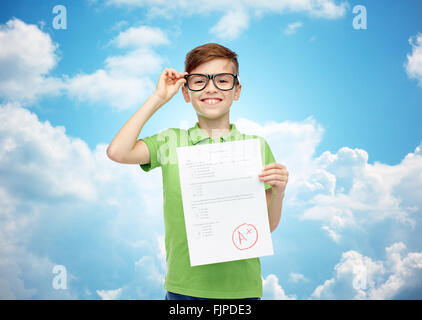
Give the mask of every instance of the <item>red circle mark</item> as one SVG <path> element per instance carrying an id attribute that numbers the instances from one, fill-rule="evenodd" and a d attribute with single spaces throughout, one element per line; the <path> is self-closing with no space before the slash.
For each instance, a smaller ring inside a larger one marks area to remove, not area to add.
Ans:
<path id="1" fill-rule="evenodd" d="M 235 246 L 238 250 L 244 250 L 249 249 L 255 245 L 258 240 L 258 232 L 254 225 L 245 223 L 244 223 L 240 225 L 233 231 L 232 237 L 232 241 Z"/>

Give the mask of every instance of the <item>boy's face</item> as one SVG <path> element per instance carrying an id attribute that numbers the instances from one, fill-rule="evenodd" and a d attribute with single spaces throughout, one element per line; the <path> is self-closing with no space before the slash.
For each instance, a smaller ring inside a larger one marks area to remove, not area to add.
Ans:
<path id="1" fill-rule="evenodd" d="M 208 119 L 213 120 L 219 119 L 229 112 L 232 104 L 233 100 L 238 100 L 240 95 L 241 89 L 240 83 L 235 85 L 235 86 L 232 90 L 226 91 L 220 90 L 216 88 L 212 80 L 209 80 L 207 85 L 202 91 L 191 91 L 185 86 L 182 87 L 182 92 L 186 102 L 191 102 L 198 116 Z M 234 65 L 229 59 L 219 58 L 204 63 L 193 69 L 190 73 L 214 74 L 221 73 L 231 73 L 235 74 Z"/>

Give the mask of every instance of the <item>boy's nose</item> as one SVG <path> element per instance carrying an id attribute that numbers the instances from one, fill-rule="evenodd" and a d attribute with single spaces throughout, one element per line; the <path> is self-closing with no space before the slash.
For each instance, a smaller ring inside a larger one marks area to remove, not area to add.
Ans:
<path id="1" fill-rule="evenodd" d="M 219 89 L 216 88 L 212 79 L 209 79 L 208 83 L 204 89 L 207 92 L 215 92 Z"/>

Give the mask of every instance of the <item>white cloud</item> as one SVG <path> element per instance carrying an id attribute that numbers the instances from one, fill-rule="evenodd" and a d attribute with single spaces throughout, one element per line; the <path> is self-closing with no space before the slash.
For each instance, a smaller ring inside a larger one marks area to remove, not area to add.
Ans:
<path id="1" fill-rule="evenodd" d="M 217 35 L 220 38 L 226 40 L 232 40 L 237 38 L 243 31 L 249 27 L 249 15 L 243 10 L 238 9 L 236 10 L 227 12 L 219 21 L 215 26 L 210 29 L 210 33 Z"/>
<path id="2" fill-rule="evenodd" d="M 414 287 L 420 287 L 422 284 L 422 252 L 410 252 L 406 254 L 406 247 L 403 243 L 399 242 L 386 248 L 387 261 L 374 261 L 370 258 L 363 255 L 356 251 L 343 252 L 341 260 L 334 268 L 335 275 L 316 288 L 312 294 L 312 298 L 325 299 L 392 299 L 405 290 Z"/>
<path id="3" fill-rule="evenodd" d="M 163 235 L 159 235 L 154 241 L 148 240 L 150 241 L 144 243 L 136 247 L 140 248 L 148 246 L 151 247 L 151 254 L 143 256 L 133 263 L 133 269 L 134 271 L 131 277 L 119 290 L 117 299 L 163 299 L 164 295 L 164 282 L 166 266 L 165 263 L 165 251 L 164 246 L 162 249 L 164 239 Z"/>
<path id="4" fill-rule="evenodd" d="M 280 284 L 278 279 L 276 275 L 272 274 L 269 274 L 266 278 L 262 279 L 263 281 L 263 295 L 262 299 L 267 300 L 295 300 L 297 296 L 293 295 L 286 295 L 284 290 Z"/>
<path id="5" fill-rule="evenodd" d="M 155 84 L 147 75 L 161 71 L 164 59 L 150 48 L 153 46 L 169 44 L 169 41 L 163 31 L 158 28 L 154 28 L 146 26 L 141 26 L 136 28 L 132 27 L 124 31 L 120 32 L 118 36 L 111 40 L 111 43 L 120 48 L 130 48 L 131 50 L 120 56 L 111 56 L 105 59 L 105 68 L 96 71 L 90 74 L 81 73 L 71 78 L 67 77 L 67 91 L 70 96 L 76 98 L 81 101 L 88 101 L 92 103 L 102 103 L 109 104 L 118 109 L 125 109 L 140 105 L 155 89 Z"/>
<path id="6" fill-rule="evenodd" d="M 43 123 L 39 122 L 36 115 L 16 104 L 10 103 L 0 107 L 0 121 L 2 125 L 0 129 L 0 166 L 9 169 L 2 173 L 2 183 L 8 186 L 10 191 L 15 197 L 23 194 L 27 197 L 37 198 L 42 194 L 44 199 L 66 197 L 87 201 L 95 201 L 98 195 L 92 175 L 95 164 L 92 158 L 91 153 L 85 142 L 79 139 L 73 139 L 68 137 L 65 132 L 65 128 L 61 126 L 54 127 L 47 121 Z"/>
<path id="7" fill-rule="evenodd" d="M 387 279 L 379 287 L 371 289 L 369 296 L 372 299 L 390 299 L 392 298 L 405 289 L 413 287 L 420 287 L 422 284 L 422 251 L 418 252 L 412 252 L 405 254 L 406 246 L 400 242 L 394 244 L 386 249 L 387 256 L 387 260 L 386 264 L 388 269 L 390 272 Z"/>
<path id="8" fill-rule="evenodd" d="M 140 26 L 138 27 L 132 27 L 120 33 L 113 41 L 117 47 L 122 48 L 134 48 L 147 47 L 161 45 L 165 45 L 170 43 L 166 35 L 161 29 L 152 27 L 144 26 Z"/>
<path id="9" fill-rule="evenodd" d="M 220 39 L 231 40 L 237 38 L 241 33 L 249 27 L 251 16 L 261 17 L 266 14 L 304 13 L 314 17 L 326 19 L 335 19 L 344 17 L 349 4 L 345 1 L 338 4 L 333 0 L 285 0 L 259 1 L 243 0 L 237 1 L 229 6 L 224 0 L 207 1 L 201 0 L 190 2 L 179 0 L 170 1 L 164 0 L 155 1 L 151 0 L 105 0 L 106 5 L 121 7 L 140 7 L 147 8 L 150 16 L 153 17 L 158 15 L 171 19 L 176 15 L 180 16 L 207 15 L 214 13 L 223 14 L 218 23 L 210 29 L 210 32 L 217 35 Z"/>
<path id="10" fill-rule="evenodd" d="M 149 256 L 144 256 L 135 262 L 135 269 L 147 275 L 147 279 L 151 281 L 157 285 L 158 286 L 163 286 L 164 282 L 164 277 L 163 270 L 161 270 L 160 265 L 157 265 L 155 257 Z"/>
<path id="11" fill-rule="evenodd" d="M 155 88 L 154 84 L 150 79 L 146 77 L 126 76 L 120 75 L 120 70 L 116 73 L 112 73 L 108 70 L 100 69 L 91 74 L 79 74 L 67 79 L 67 94 L 71 97 L 78 99 L 80 101 L 86 101 L 90 103 L 101 103 L 110 105 L 117 109 L 124 110 L 141 104 Z"/>
<path id="12" fill-rule="evenodd" d="M 157 72 L 159 70 L 160 70 L 165 60 L 156 53 L 150 49 L 146 48 L 140 48 L 132 51 L 124 55 L 118 56 L 113 56 L 106 58 L 105 62 L 107 71 L 112 77 L 116 77 L 128 75 L 133 76 L 140 76 Z"/>
<path id="13" fill-rule="evenodd" d="M 116 300 L 120 298 L 122 292 L 122 288 L 117 288 L 119 289 L 111 290 L 96 290 L 97 294 L 103 299 L 101 300 Z"/>
<path id="14" fill-rule="evenodd" d="M 160 71 L 165 60 L 151 48 L 155 46 L 166 45 L 169 41 L 164 32 L 157 28 L 142 26 L 128 29 L 119 33 L 110 43 L 120 48 L 130 49 L 122 55 L 109 56 L 105 59 L 104 68 L 96 70 L 90 74 L 80 73 L 72 76 L 64 75 L 60 79 L 47 76 L 56 65 L 59 59 L 56 53 L 58 45 L 54 44 L 48 34 L 43 32 L 35 25 L 30 25 L 18 19 L 13 19 L 0 27 L 0 97 L 4 97 L 8 101 L 17 101 L 21 103 L 33 102 L 43 95 L 48 94 L 65 94 L 80 101 L 110 105 L 117 109 L 125 109 L 140 105 L 153 91 L 155 87 L 155 81 L 150 80 L 149 75 Z"/>
<path id="15" fill-rule="evenodd" d="M 28 103 L 32 102 L 37 99 L 40 95 L 57 92 L 61 89 L 63 84 L 60 79 L 52 78 L 47 76 L 50 71 L 55 67 L 59 59 L 57 53 L 58 45 L 53 42 L 48 34 L 43 32 L 35 25 L 25 23 L 15 18 L 8 21 L 4 25 L 0 25 L 0 96 L 10 100 L 18 101 Z"/>
<path id="16" fill-rule="evenodd" d="M 422 209 L 421 196 L 422 180 L 419 173 L 422 169 L 422 156 L 417 153 L 410 153 L 398 165 L 388 165 L 379 163 L 369 164 L 367 152 L 359 149 L 342 148 L 335 154 L 325 152 L 313 161 L 313 166 L 318 169 L 307 178 L 307 184 L 302 185 L 304 194 L 308 193 L 308 206 L 301 217 L 306 220 L 318 220 L 323 223 L 323 227 L 334 241 L 340 241 L 340 233 L 344 228 L 357 227 L 361 228 L 367 225 L 388 219 L 394 220 L 412 228 L 416 225 L 414 215 Z M 408 195 L 403 191 L 409 189 L 409 180 L 411 180 L 414 188 Z"/>
<path id="17" fill-rule="evenodd" d="M 13 298 L 74 297 L 83 297 L 85 292 L 98 290 L 107 295 L 103 287 L 84 287 L 82 282 L 92 278 L 102 283 L 113 272 L 112 288 L 121 288 L 120 298 L 163 298 L 162 282 L 165 270 L 165 262 L 162 213 L 162 191 L 160 169 L 146 174 L 138 166 L 116 164 L 106 157 L 106 144 L 99 144 L 91 151 L 84 141 L 67 136 L 65 128 L 52 126 L 49 122 L 42 122 L 32 113 L 16 104 L 9 103 L 0 107 L 0 166 L 8 169 L 1 172 L 0 195 L 0 262 L 0 296 Z M 343 148 L 334 154 L 326 152 L 315 158 L 315 150 L 322 137 L 323 130 L 314 119 L 310 118 L 301 122 L 272 122 L 262 126 L 247 119 L 240 119 L 236 124 L 240 131 L 263 135 L 270 145 L 277 160 L 286 164 L 291 174 L 283 211 L 286 216 L 295 207 L 300 213 L 300 217 L 320 222 L 325 229 L 341 238 L 343 231 L 356 225 L 363 228 L 389 218 L 411 228 L 421 204 L 422 162 L 421 145 L 396 165 L 368 164 L 368 155 L 364 150 Z M 346 297 L 356 298 L 379 297 L 392 297 L 410 287 L 413 279 L 420 279 L 420 252 L 405 253 L 404 244 L 396 244 L 387 249 L 387 262 L 374 261 L 355 251 L 345 253 L 335 270 L 336 275 L 313 292 L 315 297 L 338 296 L 339 290 Z M 72 291 L 60 292 L 51 288 L 51 268 L 55 263 L 65 265 L 73 276 Z M 294 294 L 286 294 L 275 274 L 263 278 L 265 298 L 295 298 Z M 361 288 L 363 270 L 369 274 L 365 290 Z M 119 271 L 123 269 L 136 279 L 123 279 Z M 291 274 L 290 281 L 303 281 L 301 274 Z M 100 268 L 86 268 L 86 260 Z M 101 260 L 100 256 L 107 256 L 107 263 Z"/>
<path id="18" fill-rule="evenodd" d="M 35 297 L 62 299 L 78 298 L 71 285 L 69 290 L 54 290 L 52 285 L 53 275 L 52 270 L 57 261 L 45 255 L 38 255 L 28 248 L 33 244 L 33 235 L 48 207 L 52 208 L 53 217 L 62 211 L 61 205 L 69 201 L 93 201 L 97 195 L 90 171 L 92 171 L 88 147 L 78 139 L 69 139 L 66 135 L 63 127 L 52 127 L 48 122 L 40 123 L 35 115 L 16 104 L 8 104 L 0 107 L 0 120 L 2 124 L 0 128 L 0 166 L 8 169 L 1 172 L 0 196 L 1 207 L 0 214 L 0 261 L 0 298 L 21 299 L 31 299 Z M 72 285 L 72 270 L 68 270 L 67 279 Z M 45 236 L 41 233 L 38 238 Z"/>
<path id="19" fill-rule="evenodd" d="M 298 21 L 293 23 L 292 23 L 287 26 L 284 30 L 284 34 L 289 35 L 291 35 L 295 33 L 298 28 L 302 27 L 302 22 Z"/>
<path id="20" fill-rule="evenodd" d="M 289 276 L 289 280 L 295 283 L 301 282 L 305 282 L 309 280 L 302 274 L 298 273 L 293 273 L 292 271 Z"/>
<path id="21" fill-rule="evenodd" d="M 409 43 L 412 48 L 412 53 L 407 55 L 407 61 L 404 66 L 409 78 L 418 80 L 418 85 L 422 87 L 422 33 L 418 33 L 415 38 L 410 36 Z"/>
<path id="22" fill-rule="evenodd" d="M 138 0 L 106 0 L 106 4 L 112 5 L 123 6 L 142 6 L 145 2 L 146 1 Z"/>
<path id="23" fill-rule="evenodd" d="M 91 151 L 84 141 L 67 136 L 64 127 L 53 127 L 48 121 L 40 122 L 36 115 L 16 104 L 0 105 L 0 167 L 8 169 L 1 172 L 0 195 L 0 244 L 0 297 L 21 299 L 48 298 L 66 299 L 85 297 L 87 290 L 85 281 L 103 275 L 116 262 L 115 273 L 124 267 L 134 270 L 134 262 L 127 257 L 121 262 L 120 250 L 112 251 L 115 246 L 137 256 L 151 253 L 150 238 L 162 234 L 162 221 L 161 208 L 162 194 L 160 170 L 146 174 L 137 166 L 122 165 L 112 162 L 106 155 L 106 144 L 101 144 Z M 68 270 L 69 290 L 54 290 L 52 268 L 56 264 L 63 264 Z M 158 297 L 162 288 L 151 283 L 152 288 L 143 288 L 144 294 L 154 294 Z M 103 264 L 95 258 L 96 254 L 107 256 L 107 263 Z M 144 270 L 139 276 L 139 282 L 148 277 Z M 83 267 L 87 261 L 93 261 L 94 268 Z M 161 266 L 163 262 L 157 257 L 157 265 Z M 130 297 L 137 298 L 136 291 Z M 83 275 L 90 272 L 95 274 Z"/>

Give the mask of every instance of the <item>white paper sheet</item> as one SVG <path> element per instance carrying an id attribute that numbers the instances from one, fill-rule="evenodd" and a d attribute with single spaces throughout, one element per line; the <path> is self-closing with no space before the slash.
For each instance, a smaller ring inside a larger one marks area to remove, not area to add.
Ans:
<path id="1" fill-rule="evenodd" d="M 258 175 L 262 168 L 260 141 L 255 139 L 184 147 L 177 148 L 178 163 L 187 236 L 191 266 L 251 258 L 273 254 L 273 250 L 266 201 L 264 183 L 259 180 Z"/>

